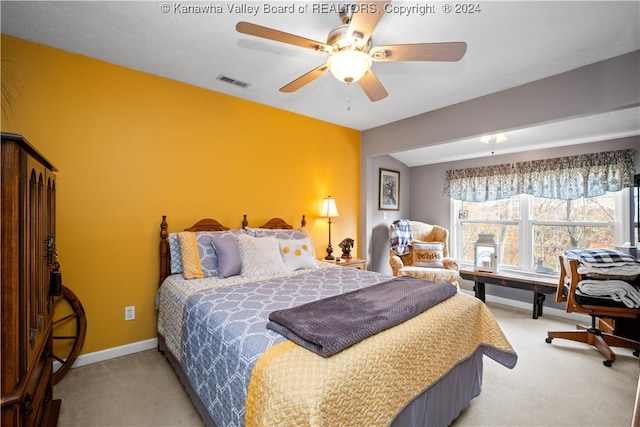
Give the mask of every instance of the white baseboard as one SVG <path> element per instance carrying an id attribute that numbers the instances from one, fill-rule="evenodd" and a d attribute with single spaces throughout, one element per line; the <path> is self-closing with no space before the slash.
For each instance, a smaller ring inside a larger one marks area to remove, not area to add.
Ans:
<path id="1" fill-rule="evenodd" d="M 96 352 L 79 355 L 71 368 L 75 368 L 115 358 L 124 356 L 146 350 L 157 348 L 158 342 L 157 338 L 146 340 L 102 350 Z M 56 362 L 54 362 L 54 371 L 57 369 Z"/>
<path id="2" fill-rule="evenodd" d="M 543 307 L 543 315 L 547 314 L 579 322 L 588 323 L 592 322 L 590 316 L 578 313 L 567 313 L 566 311 L 551 307 Z M 486 295 L 485 298 L 486 302 L 494 303 L 530 311 L 533 311 L 533 304 L 521 301 L 490 295 Z M 466 289 L 459 289 L 467 294 L 474 295 L 474 292 Z"/>

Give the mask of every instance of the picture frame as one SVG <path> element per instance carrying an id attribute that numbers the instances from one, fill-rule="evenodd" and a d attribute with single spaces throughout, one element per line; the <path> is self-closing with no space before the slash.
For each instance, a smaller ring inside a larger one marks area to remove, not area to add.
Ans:
<path id="1" fill-rule="evenodd" d="M 381 168 L 379 170 L 379 210 L 399 210 L 400 192 L 400 172 L 398 171 Z"/>

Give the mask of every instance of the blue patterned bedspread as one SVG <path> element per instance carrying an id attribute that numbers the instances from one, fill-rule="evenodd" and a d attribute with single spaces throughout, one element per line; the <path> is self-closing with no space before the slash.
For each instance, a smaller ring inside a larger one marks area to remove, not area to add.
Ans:
<path id="1" fill-rule="evenodd" d="M 203 290 L 188 297 L 184 315 L 181 364 L 190 382 L 218 427 L 243 426 L 245 402 L 251 371 L 259 356 L 271 346 L 286 339 L 281 335 L 266 328 L 269 313 L 379 283 L 391 279 L 387 276 L 351 268 L 336 267 L 311 270 L 307 273 L 289 277 L 280 277 L 257 282 L 244 283 L 229 287 Z"/>

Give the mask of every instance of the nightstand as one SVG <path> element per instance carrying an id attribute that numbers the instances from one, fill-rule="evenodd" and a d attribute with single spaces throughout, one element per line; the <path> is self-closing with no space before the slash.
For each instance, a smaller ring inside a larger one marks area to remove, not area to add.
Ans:
<path id="1" fill-rule="evenodd" d="M 340 266 L 357 268 L 362 270 L 366 270 L 366 268 L 367 260 L 365 259 L 352 258 L 350 259 L 338 259 L 334 261 L 330 261 L 324 260 L 322 261 L 333 263 Z"/>

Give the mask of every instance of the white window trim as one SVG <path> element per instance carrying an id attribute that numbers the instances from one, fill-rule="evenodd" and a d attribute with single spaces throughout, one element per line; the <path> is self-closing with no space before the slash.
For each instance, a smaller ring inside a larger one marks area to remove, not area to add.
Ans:
<path id="1" fill-rule="evenodd" d="M 629 244 L 630 228 L 630 198 L 629 193 L 632 189 L 626 188 L 613 194 L 616 205 L 616 209 L 614 225 L 614 243 L 616 247 L 622 247 Z M 453 199 L 450 199 L 450 254 L 454 259 L 461 259 L 461 224 L 458 219 L 459 212 L 462 207 L 462 201 Z M 521 255 L 522 253 L 520 268 L 506 267 L 501 268 L 502 270 L 524 272 L 535 274 L 535 269 L 531 262 L 532 258 L 531 254 L 532 246 L 530 243 L 530 238 L 519 239 L 519 250 Z M 501 224 L 510 223 L 520 223 L 519 230 L 531 230 L 533 224 L 543 224 L 547 221 L 534 221 L 530 220 L 531 216 L 527 210 L 532 208 L 532 203 L 520 203 L 520 221 L 494 221 Z M 597 225 L 601 223 L 592 223 L 572 222 L 577 225 Z M 473 264 L 463 263 L 462 268 L 471 268 Z M 478 221 L 485 223 L 490 223 L 493 221 Z M 609 223 L 602 223 L 601 225 L 609 225 Z"/>

